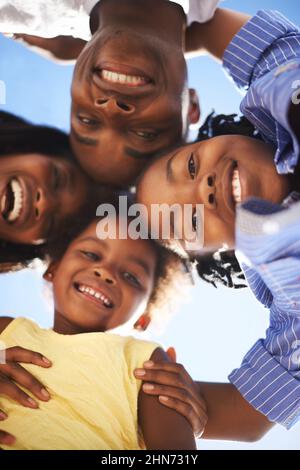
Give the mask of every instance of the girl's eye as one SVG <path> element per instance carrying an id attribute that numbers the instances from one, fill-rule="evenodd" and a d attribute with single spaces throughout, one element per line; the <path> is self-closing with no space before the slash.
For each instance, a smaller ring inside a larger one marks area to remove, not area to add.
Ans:
<path id="1" fill-rule="evenodd" d="M 192 227 L 195 232 L 197 231 L 198 224 L 198 220 L 197 213 L 196 209 L 194 209 L 192 215 Z"/>
<path id="2" fill-rule="evenodd" d="M 88 251 L 81 250 L 81 252 L 84 256 L 85 257 L 90 260 L 93 261 L 99 261 L 100 259 L 99 255 L 96 254 L 92 252 Z"/>
<path id="3" fill-rule="evenodd" d="M 86 126 L 95 126 L 99 124 L 97 120 L 81 115 L 77 115 L 77 119 L 78 119 L 80 123 L 84 124 Z"/>
<path id="4" fill-rule="evenodd" d="M 194 180 L 196 173 L 196 167 L 194 159 L 194 157 L 193 153 L 192 153 L 188 161 L 188 168 L 189 174 L 192 180 Z"/>
<path id="5" fill-rule="evenodd" d="M 129 282 L 136 287 L 141 287 L 141 284 L 137 277 L 132 274 L 128 272 L 124 272 L 123 275 L 124 279 L 125 279 Z"/>

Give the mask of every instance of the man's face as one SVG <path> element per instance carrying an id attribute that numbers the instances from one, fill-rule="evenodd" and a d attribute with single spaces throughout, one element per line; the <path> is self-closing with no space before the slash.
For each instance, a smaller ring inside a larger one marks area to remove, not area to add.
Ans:
<path id="1" fill-rule="evenodd" d="M 78 59 L 75 69 L 72 86 L 71 143 L 78 160 L 83 169 L 97 181 L 118 186 L 128 185 L 133 182 L 151 156 L 181 141 L 188 125 L 189 95 L 185 87 L 186 79 L 186 64 L 181 50 L 171 48 L 159 39 L 140 35 L 132 31 L 114 31 L 103 29 L 92 38 Z M 194 119 L 199 117 L 196 111 Z"/>

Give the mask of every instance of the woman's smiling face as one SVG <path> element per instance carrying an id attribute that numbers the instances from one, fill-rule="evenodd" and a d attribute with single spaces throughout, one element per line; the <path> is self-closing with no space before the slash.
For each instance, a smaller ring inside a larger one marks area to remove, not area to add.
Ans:
<path id="1" fill-rule="evenodd" d="M 27 154 L 25 155 L 9 155 L 0 157 L 0 238 L 9 242 L 33 244 L 46 239 L 58 229 L 64 218 L 73 214 L 81 207 L 87 194 L 88 180 L 76 165 L 61 158 L 55 158 L 40 154 Z"/>
<path id="2" fill-rule="evenodd" d="M 190 204 L 194 207 L 198 204 L 204 204 L 204 248 L 215 249 L 225 244 L 230 247 L 234 247 L 234 237 L 236 204 L 252 196 L 279 203 L 286 197 L 290 190 L 289 177 L 278 175 L 274 162 L 274 152 L 272 147 L 258 140 L 244 136 L 226 135 L 184 146 L 155 161 L 144 174 L 138 184 L 137 193 L 138 202 L 146 205 L 150 215 L 151 204 Z M 192 223 L 195 228 L 197 222 L 193 213 Z"/>

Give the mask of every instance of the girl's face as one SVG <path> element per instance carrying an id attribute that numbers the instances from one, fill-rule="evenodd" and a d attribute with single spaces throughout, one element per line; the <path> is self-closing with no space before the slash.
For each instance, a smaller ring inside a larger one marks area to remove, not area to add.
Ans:
<path id="1" fill-rule="evenodd" d="M 87 179 L 75 165 L 63 159 L 51 157 L 39 154 L 28 154 L 24 155 L 12 155 L 0 157 L 0 238 L 11 242 L 32 244 L 46 239 L 57 230 L 65 217 L 73 214 L 80 208 L 86 196 L 88 184 Z"/>
<path id="2" fill-rule="evenodd" d="M 105 331 L 121 325 L 131 319 L 133 323 L 144 311 L 153 289 L 157 257 L 155 249 L 147 240 L 117 239 L 100 240 L 96 235 L 96 222 L 94 222 L 78 237 L 70 244 L 61 261 L 50 266 L 45 276 L 49 281 L 49 272 L 52 273 L 55 307 L 56 314 L 54 328 L 56 332 L 71 334 L 92 331 Z"/>
<path id="3" fill-rule="evenodd" d="M 274 162 L 273 148 L 255 139 L 247 137 L 226 135 L 217 137 L 204 141 L 184 146 L 155 161 L 143 175 L 138 185 L 137 192 L 138 202 L 145 204 L 150 215 L 151 204 L 190 204 L 194 206 L 198 204 L 204 204 L 204 248 L 218 248 L 226 243 L 230 248 L 234 246 L 235 217 L 237 204 L 252 196 L 258 197 L 278 204 L 286 197 L 290 190 L 289 177 L 278 175 Z M 193 227 L 197 223 L 193 218 Z"/>

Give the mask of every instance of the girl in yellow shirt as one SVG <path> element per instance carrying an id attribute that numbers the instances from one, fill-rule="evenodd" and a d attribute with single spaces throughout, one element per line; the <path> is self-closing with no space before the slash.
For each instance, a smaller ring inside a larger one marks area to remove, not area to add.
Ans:
<path id="1" fill-rule="evenodd" d="M 96 234 L 97 220 L 90 216 L 96 212 L 91 209 L 91 214 L 87 214 L 69 230 L 60 234 L 60 243 L 55 243 L 51 261 L 44 276 L 46 280 L 52 283 L 55 309 L 53 329 L 47 330 L 24 318 L 2 318 L 0 322 L 0 339 L 8 349 L 17 346 L 38 351 L 52 360 L 52 367 L 33 369 L 35 365 L 27 364 L 26 369 L 34 373 L 38 380 L 45 385 L 51 398 L 40 402 L 38 407 L 27 408 L 7 398 L 1 398 L 1 408 L 8 417 L 1 424 L 2 430 L 15 436 L 15 440 L 12 446 L 1 445 L 6 449 L 143 449 L 195 449 L 192 429 L 186 419 L 175 411 L 161 405 L 157 398 L 145 394 L 133 374 L 134 369 L 142 366 L 145 360 L 168 361 L 165 353 L 156 344 L 105 332 L 127 322 L 144 327 L 148 323 L 153 305 L 158 301 L 159 292 L 180 269 L 178 257 L 149 240 L 119 239 L 99 239 Z M 117 227 L 122 221 L 118 219 Z"/>

